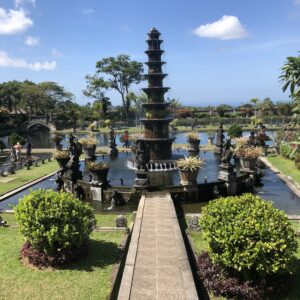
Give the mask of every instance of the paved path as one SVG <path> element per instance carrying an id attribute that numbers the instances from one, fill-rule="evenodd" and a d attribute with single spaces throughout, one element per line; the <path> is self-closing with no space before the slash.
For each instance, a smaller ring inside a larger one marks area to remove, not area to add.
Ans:
<path id="1" fill-rule="evenodd" d="M 172 199 L 169 193 L 163 192 L 158 193 L 148 193 L 142 197 L 140 201 L 133 231 L 126 262 L 118 298 L 119 300 L 136 299 L 140 300 L 155 299 L 170 299 L 174 300 L 179 299 L 196 300 L 198 298 L 190 266 Z"/>

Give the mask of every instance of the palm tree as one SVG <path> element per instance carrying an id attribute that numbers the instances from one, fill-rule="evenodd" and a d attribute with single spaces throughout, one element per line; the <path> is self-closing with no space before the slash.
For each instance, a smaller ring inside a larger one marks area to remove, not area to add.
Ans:
<path id="1" fill-rule="evenodd" d="M 292 98 L 294 106 L 293 111 L 294 113 L 293 118 L 294 124 L 298 124 L 299 119 L 300 115 L 300 56 L 296 57 L 287 57 L 287 61 L 281 68 L 282 72 L 279 78 L 280 78 L 283 83 L 283 84 L 282 88 L 284 92 L 289 88 L 290 92 L 290 97 Z"/>
<path id="2" fill-rule="evenodd" d="M 254 110 L 255 114 L 254 113 L 255 118 L 255 122 L 254 122 L 256 126 L 257 114 L 257 105 L 260 101 L 259 98 L 253 98 L 250 100 L 251 104 L 252 102 L 254 106 Z"/>
<path id="3" fill-rule="evenodd" d="M 279 78 L 280 78 L 283 83 L 283 87 L 282 88 L 284 92 L 289 88 L 290 89 L 291 97 L 293 98 L 295 97 L 299 98 L 300 96 L 300 56 L 296 57 L 287 57 L 287 62 L 281 67 L 282 73 Z"/>

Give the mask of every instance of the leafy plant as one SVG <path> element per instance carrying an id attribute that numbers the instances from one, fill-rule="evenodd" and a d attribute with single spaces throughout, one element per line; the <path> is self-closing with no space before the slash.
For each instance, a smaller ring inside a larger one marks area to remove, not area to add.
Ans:
<path id="1" fill-rule="evenodd" d="M 200 253 L 197 259 L 198 273 L 201 280 L 206 289 L 213 293 L 216 296 L 224 297 L 227 299 L 237 299 L 252 300 L 273 299 L 273 296 L 283 295 L 291 285 L 291 274 L 286 274 L 271 276 L 262 280 L 255 281 L 243 280 L 238 276 L 229 274 L 220 264 L 213 263 L 207 251 Z"/>
<path id="2" fill-rule="evenodd" d="M 257 158 L 262 155 L 262 149 L 259 147 L 250 146 L 248 143 L 248 139 L 246 137 L 242 137 L 240 138 L 236 138 L 233 140 L 235 143 L 234 154 L 239 158 L 243 158 L 252 159 Z"/>
<path id="3" fill-rule="evenodd" d="M 295 161 L 295 165 L 299 171 L 300 169 L 300 153 L 299 153 L 295 156 L 294 163 Z"/>
<path id="4" fill-rule="evenodd" d="M 81 138 L 78 142 L 82 144 L 83 148 L 92 148 L 96 147 L 97 143 L 97 139 L 93 136 L 88 136 L 84 138 Z"/>
<path id="5" fill-rule="evenodd" d="M 178 160 L 177 161 L 177 167 L 181 170 L 185 170 L 185 171 L 189 170 L 191 171 L 195 170 L 200 169 L 203 164 L 203 160 L 196 156 L 192 157 L 188 157 L 184 156 L 186 157 Z"/>
<path id="6" fill-rule="evenodd" d="M 14 132 L 15 133 L 12 133 L 9 137 L 9 142 L 11 146 L 12 146 L 18 143 L 18 142 L 22 145 L 24 145 L 26 141 L 25 140 L 23 137 L 18 134 Z"/>
<path id="7" fill-rule="evenodd" d="M 62 159 L 66 158 L 64 159 L 70 158 L 69 152 L 65 150 L 59 150 L 55 152 L 54 157 L 56 159 Z"/>
<path id="8" fill-rule="evenodd" d="M 87 166 L 89 170 L 101 170 L 108 169 L 110 167 L 108 163 L 104 162 L 91 162 L 91 161 L 87 163 Z"/>
<path id="9" fill-rule="evenodd" d="M 203 209 L 200 222 L 205 238 L 208 242 L 210 255 L 214 263 L 218 263 L 228 271 L 235 272 L 241 275 L 245 279 L 260 278 L 270 274 L 275 274 L 289 270 L 289 265 L 297 248 L 297 243 L 295 237 L 295 233 L 289 222 L 285 213 L 273 207 L 271 203 L 251 194 L 244 194 L 241 196 L 228 197 L 212 201 Z"/>
<path id="10" fill-rule="evenodd" d="M 228 132 L 228 136 L 231 138 L 237 137 L 237 138 L 242 136 L 242 130 L 241 126 L 237 124 L 233 124 L 233 125 L 229 127 Z"/>
<path id="11" fill-rule="evenodd" d="M 200 140 L 199 138 L 199 134 L 193 131 L 193 132 L 188 133 L 187 137 L 188 139 L 188 141 L 196 141 Z"/>
<path id="12" fill-rule="evenodd" d="M 291 153 L 293 149 L 291 147 L 288 143 L 282 142 L 280 145 L 280 153 L 283 157 L 288 158 L 289 158 L 289 156 Z"/>
<path id="13" fill-rule="evenodd" d="M 47 190 L 39 189 L 30 193 L 23 198 L 15 208 L 16 218 L 20 227 L 20 231 L 26 242 L 30 244 L 32 248 L 41 253 L 48 255 L 56 255 L 62 252 L 78 249 L 86 243 L 96 223 L 92 208 L 87 204 L 83 203 L 71 194 L 63 192 L 56 192 L 52 190 Z"/>

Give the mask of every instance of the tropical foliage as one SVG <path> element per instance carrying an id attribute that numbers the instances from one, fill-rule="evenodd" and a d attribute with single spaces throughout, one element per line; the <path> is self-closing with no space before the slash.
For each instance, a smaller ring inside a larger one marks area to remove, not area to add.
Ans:
<path id="1" fill-rule="evenodd" d="M 297 248 L 297 243 L 295 237 L 295 233 L 289 222 L 285 213 L 273 207 L 271 203 L 251 194 L 245 194 L 243 195 L 218 199 L 211 202 L 203 208 L 200 224 L 206 239 L 208 243 L 210 256 L 214 263 L 218 263 L 223 267 L 232 272 L 238 272 L 245 279 L 262 278 L 268 275 L 289 271 L 290 263 Z"/>

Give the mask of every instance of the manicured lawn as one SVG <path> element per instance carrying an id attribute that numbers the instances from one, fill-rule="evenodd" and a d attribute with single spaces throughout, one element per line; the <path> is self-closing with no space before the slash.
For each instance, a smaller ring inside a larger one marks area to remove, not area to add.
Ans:
<path id="1" fill-rule="evenodd" d="M 23 185 L 30 181 L 38 178 L 58 170 L 58 166 L 57 162 L 53 160 L 54 161 L 48 162 L 44 163 L 46 164 L 41 164 L 37 167 L 32 166 L 30 170 L 28 170 L 25 168 L 16 172 L 16 174 L 6 176 L 8 177 L 6 178 L 15 178 L 14 180 L 6 183 L 0 183 L 0 195 Z"/>
<path id="2" fill-rule="evenodd" d="M 277 168 L 284 174 L 291 177 L 299 184 L 300 184 L 300 170 L 297 169 L 295 165 L 294 161 L 287 159 L 280 155 L 278 156 L 273 156 L 275 157 L 269 156 L 267 157 L 268 161 Z"/>
<path id="3" fill-rule="evenodd" d="M 91 236 L 90 251 L 86 259 L 74 264 L 67 268 L 60 270 L 43 270 L 31 269 L 23 265 L 19 260 L 19 251 L 23 242 L 17 228 L 4 228 L 0 227 L 0 299 L 71 299 L 107 299 L 112 287 L 112 276 L 115 266 L 118 261 L 120 253 L 119 245 L 125 236 L 124 232 L 94 232 Z M 14 215 L 3 214 L 3 218 L 7 220 L 10 225 L 15 225 Z M 104 224 L 110 219 L 107 215 Z M 100 219 L 99 215 L 96 219 Z"/>
<path id="4" fill-rule="evenodd" d="M 95 214 L 95 215 L 97 222 L 97 227 L 115 227 L 115 221 L 118 215 L 116 214 Z M 133 216 L 132 214 L 126 214 L 128 215 L 124 215 L 127 219 L 127 227 L 132 222 Z"/>

